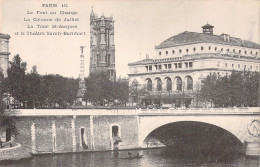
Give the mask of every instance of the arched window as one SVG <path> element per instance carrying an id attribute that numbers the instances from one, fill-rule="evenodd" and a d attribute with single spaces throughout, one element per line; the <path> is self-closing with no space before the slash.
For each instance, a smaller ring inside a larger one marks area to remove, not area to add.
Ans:
<path id="1" fill-rule="evenodd" d="M 233 49 L 234 54 L 235 53 L 235 49 Z"/>
<path id="2" fill-rule="evenodd" d="M 172 50 L 172 54 L 176 53 L 174 52 L 176 51 Z"/>
<path id="3" fill-rule="evenodd" d="M 250 53 L 252 56 L 252 51 Z"/>
<path id="4" fill-rule="evenodd" d="M 179 53 L 183 52 L 181 51 L 183 50 L 179 49 Z"/>
<path id="5" fill-rule="evenodd" d="M 187 78 L 187 90 L 193 90 L 193 80 L 189 75 Z"/>
<path id="6" fill-rule="evenodd" d="M 194 46 L 193 51 L 196 51 L 196 48 Z"/>
<path id="7" fill-rule="evenodd" d="M 180 77 L 177 77 L 176 80 L 176 89 L 177 91 L 181 91 L 182 89 L 182 81 Z"/>
<path id="8" fill-rule="evenodd" d="M 158 78 L 157 81 L 157 91 L 161 91 L 162 89 L 162 82 L 160 78 Z"/>
<path id="9" fill-rule="evenodd" d="M 221 48 L 221 51 L 223 51 L 223 48 Z"/>
<path id="10" fill-rule="evenodd" d="M 202 51 L 204 49 L 202 45 L 201 48 Z"/>
<path id="11" fill-rule="evenodd" d="M 167 78 L 166 83 L 166 87 L 167 91 L 171 91 L 172 89 L 172 82 L 170 78 Z"/>
<path id="12" fill-rule="evenodd" d="M 247 51 L 243 52 L 246 54 L 247 54 Z"/>
<path id="13" fill-rule="evenodd" d="M 166 56 L 168 53 L 168 51 L 166 51 Z"/>
<path id="14" fill-rule="evenodd" d="M 209 46 L 208 49 L 211 50 L 211 46 Z"/>
<path id="15" fill-rule="evenodd" d="M 189 49 L 186 49 L 186 52 L 189 52 Z"/>
<path id="16" fill-rule="evenodd" d="M 148 91 L 152 91 L 152 83 L 151 79 L 147 79 L 147 89 Z"/>
<path id="17" fill-rule="evenodd" d="M 217 51 L 217 47 L 215 47 L 215 51 Z"/>
<path id="18" fill-rule="evenodd" d="M 161 55 L 161 52 L 159 52 L 159 55 Z"/>

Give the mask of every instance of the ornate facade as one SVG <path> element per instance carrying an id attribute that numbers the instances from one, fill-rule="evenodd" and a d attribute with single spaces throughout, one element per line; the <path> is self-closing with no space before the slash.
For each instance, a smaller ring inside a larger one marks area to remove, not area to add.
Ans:
<path id="1" fill-rule="evenodd" d="M 223 75 L 230 74 L 233 70 L 240 71 L 247 70 L 259 72 L 259 53 L 260 45 L 253 42 L 233 37 L 227 34 L 215 35 L 213 33 L 214 26 L 207 24 L 202 27 L 204 32 L 200 33 L 186 31 L 167 39 L 157 46 L 155 47 L 156 55 L 153 60 L 148 58 L 140 61 L 128 64 L 130 70 L 129 79 L 129 84 L 138 83 L 138 86 L 144 86 L 150 92 L 148 97 L 143 97 L 147 104 L 156 103 L 163 104 L 166 103 L 175 103 L 184 99 L 185 99 L 185 103 L 195 105 L 194 93 L 200 89 L 201 80 L 211 73 L 215 73 L 218 75 Z"/>
<path id="2" fill-rule="evenodd" d="M 2 71 L 4 75 L 4 77 L 7 77 L 7 72 L 9 60 L 9 54 L 10 56 L 9 49 L 9 43 L 10 35 L 5 34 L 1 34 L 0 32 L 0 71 Z"/>
<path id="3" fill-rule="evenodd" d="M 103 14 L 99 19 L 98 16 L 92 11 L 90 17 L 90 72 L 93 72 L 97 70 L 107 70 L 109 73 L 111 80 L 115 80 L 116 76 L 115 63 L 115 55 L 114 34 L 114 21 L 112 17 L 105 17 Z"/>

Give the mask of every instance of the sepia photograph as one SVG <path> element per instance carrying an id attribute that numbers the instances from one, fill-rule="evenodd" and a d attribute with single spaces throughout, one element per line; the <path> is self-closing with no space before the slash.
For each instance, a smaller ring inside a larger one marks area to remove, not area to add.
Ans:
<path id="1" fill-rule="evenodd" d="M 40 166 L 65 167 L 189 167 L 260 167 L 260 101 L 259 97 L 260 47 L 260 0 L 254 0 L 0 0 L 0 167 L 36 167 Z"/>

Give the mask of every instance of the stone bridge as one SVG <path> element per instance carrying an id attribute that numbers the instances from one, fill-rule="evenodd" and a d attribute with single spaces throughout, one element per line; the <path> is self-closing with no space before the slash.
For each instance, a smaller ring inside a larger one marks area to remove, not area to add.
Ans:
<path id="1" fill-rule="evenodd" d="M 214 108 L 216 109 L 202 110 L 196 110 L 198 109 L 192 110 L 193 109 L 187 110 L 180 110 L 176 112 L 169 111 L 167 112 L 162 112 L 158 111 L 154 112 L 140 113 L 138 117 L 139 117 L 139 145 L 141 146 L 146 137 L 153 131 L 162 126 L 179 122 L 195 122 L 204 123 L 218 127 L 232 134 L 243 144 L 247 138 L 251 137 L 249 131 L 250 125 L 252 121 L 259 120 L 259 111 L 251 109 L 250 113 L 247 109 L 220 109 Z M 250 132 L 253 133 L 255 132 Z"/>
<path id="2" fill-rule="evenodd" d="M 15 116 L 19 118 L 16 123 L 19 133 L 17 137 L 17 142 L 21 144 L 27 150 L 35 154 L 48 153 L 75 152 L 88 151 L 98 151 L 120 149 L 132 149 L 146 147 L 147 139 L 154 133 L 162 135 L 158 138 L 163 143 L 168 146 L 168 141 L 164 141 L 162 136 L 170 133 L 171 129 L 180 129 L 185 126 L 189 127 L 183 130 L 191 129 L 196 126 L 200 127 L 201 132 L 208 130 L 211 134 L 212 128 L 217 132 L 222 131 L 226 133 L 243 144 L 248 140 L 259 141 L 260 130 L 259 108 L 211 108 L 209 109 L 119 109 L 29 109 L 13 110 L 9 112 L 9 116 Z M 3 132 L 1 134 L 2 138 L 8 135 Z M 195 134 L 191 134 L 188 138 L 193 138 Z M 173 135 L 179 135 L 177 133 Z"/>

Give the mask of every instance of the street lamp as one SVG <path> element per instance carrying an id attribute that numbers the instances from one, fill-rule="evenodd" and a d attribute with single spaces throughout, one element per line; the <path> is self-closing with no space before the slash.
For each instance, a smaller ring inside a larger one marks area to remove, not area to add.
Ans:
<path id="1" fill-rule="evenodd" d="M 182 105 L 184 109 L 185 106 L 185 99 L 184 101 L 185 95 L 185 82 L 183 82 L 182 85 L 182 90 L 183 94 Z"/>
<path id="2" fill-rule="evenodd" d="M 135 79 L 132 83 L 135 87 L 135 95 L 136 103 L 138 103 L 138 97 L 137 99 L 138 95 L 137 89 L 138 85 L 138 81 Z"/>

